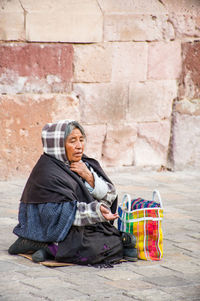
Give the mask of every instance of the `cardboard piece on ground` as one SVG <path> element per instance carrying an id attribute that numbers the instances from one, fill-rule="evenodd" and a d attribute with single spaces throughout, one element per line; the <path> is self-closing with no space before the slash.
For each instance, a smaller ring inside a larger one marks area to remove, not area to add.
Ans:
<path id="1" fill-rule="evenodd" d="M 40 262 L 38 263 L 48 267 L 59 267 L 66 266 L 70 266 L 75 265 L 70 263 L 59 262 L 52 260 L 46 260 L 48 261 Z M 28 259 L 32 261 L 32 255 L 30 254 L 18 254 L 18 255 Z"/>

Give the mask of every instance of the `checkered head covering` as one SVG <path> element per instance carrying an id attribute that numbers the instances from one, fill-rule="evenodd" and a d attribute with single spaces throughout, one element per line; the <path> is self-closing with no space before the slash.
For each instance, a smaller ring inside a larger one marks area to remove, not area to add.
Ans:
<path id="1" fill-rule="evenodd" d="M 42 137 L 43 149 L 45 153 L 50 155 L 61 161 L 66 162 L 64 163 L 68 162 L 68 161 L 65 150 L 65 134 L 68 124 L 75 120 L 61 120 L 55 123 L 48 123 L 43 127 L 42 132 Z"/>

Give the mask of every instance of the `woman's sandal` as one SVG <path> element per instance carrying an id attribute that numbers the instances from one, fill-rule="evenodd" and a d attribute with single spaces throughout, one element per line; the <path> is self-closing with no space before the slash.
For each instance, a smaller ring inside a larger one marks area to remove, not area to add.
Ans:
<path id="1" fill-rule="evenodd" d="M 48 244 L 46 243 L 35 241 L 27 239 L 20 237 L 9 247 L 8 252 L 9 254 L 14 255 L 22 253 L 32 253 L 42 248 L 45 249 L 48 247 Z"/>
<path id="2" fill-rule="evenodd" d="M 55 259 L 55 257 L 54 256 L 50 254 L 50 249 L 49 251 L 46 249 L 41 249 L 37 250 L 33 255 L 32 253 L 32 260 L 35 262 L 42 262 L 47 260 L 48 259 Z"/>
<path id="3" fill-rule="evenodd" d="M 123 245 L 123 257 L 125 260 L 134 262 L 138 260 L 138 257 L 137 248 L 135 248 L 136 244 L 136 238 L 133 234 L 125 232 L 122 232 L 121 236 Z"/>

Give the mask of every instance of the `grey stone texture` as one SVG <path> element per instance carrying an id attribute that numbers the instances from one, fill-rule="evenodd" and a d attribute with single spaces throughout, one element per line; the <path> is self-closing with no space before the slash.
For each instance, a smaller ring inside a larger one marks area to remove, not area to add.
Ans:
<path id="1" fill-rule="evenodd" d="M 199 244 L 200 234 L 200 221 L 199 217 L 200 209 L 200 172 L 194 171 L 175 172 L 163 171 L 141 170 L 131 167 L 117 169 L 107 168 L 107 172 L 117 187 L 120 202 L 124 193 L 129 193 L 133 198 L 140 197 L 151 199 L 153 189 L 159 189 L 164 207 L 164 217 L 162 225 L 164 237 L 164 255 L 161 261 L 147 261 L 139 260 L 135 263 L 124 262 L 109 269 L 83 266 L 70 266 L 50 268 L 32 262 L 19 256 L 12 256 L 7 253 L 8 247 L 14 242 L 16 238 L 12 231 L 17 222 L 19 199 L 23 189 L 26 179 L 16 179 L 0 182 L 0 301 L 34 301 L 38 300 L 57 301 L 101 301 L 106 300 L 121 301 L 125 300 L 150 301 L 200 301 L 200 264 L 199 260 L 200 252 Z"/>

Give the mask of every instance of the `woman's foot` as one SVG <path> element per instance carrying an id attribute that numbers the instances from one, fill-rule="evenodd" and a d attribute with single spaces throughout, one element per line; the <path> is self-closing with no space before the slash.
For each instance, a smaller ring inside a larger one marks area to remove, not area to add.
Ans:
<path id="1" fill-rule="evenodd" d="M 122 240 L 123 246 L 127 248 L 135 248 L 136 244 L 136 238 L 133 234 L 125 232 L 122 232 L 121 236 Z"/>
<path id="2" fill-rule="evenodd" d="M 32 260 L 35 262 L 42 262 L 47 260 L 48 259 L 54 259 L 55 257 L 49 253 L 51 252 L 45 249 L 40 249 L 36 251 L 32 256 Z"/>
<path id="3" fill-rule="evenodd" d="M 138 259 L 137 249 L 135 248 L 124 248 L 123 251 L 123 258 L 128 261 L 136 262 Z"/>
<path id="4" fill-rule="evenodd" d="M 136 238 L 133 234 L 125 232 L 122 232 L 121 237 L 122 237 L 123 249 L 123 257 L 125 260 L 134 262 L 138 260 L 137 248 L 135 248 L 136 244 Z"/>
<path id="5" fill-rule="evenodd" d="M 20 237 L 9 247 L 8 252 L 9 254 L 14 255 L 22 253 L 32 253 L 42 248 L 47 248 L 48 246 L 48 244 L 47 243 L 39 242 L 31 240 L 26 239 L 21 237 Z"/>

